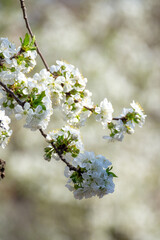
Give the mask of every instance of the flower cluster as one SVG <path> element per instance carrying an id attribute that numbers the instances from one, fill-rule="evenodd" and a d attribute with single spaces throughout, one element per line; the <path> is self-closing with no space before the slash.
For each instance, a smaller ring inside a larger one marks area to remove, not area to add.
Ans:
<path id="1" fill-rule="evenodd" d="M 6 84 L 10 84 L 10 85 L 14 84 L 14 83 L 17 78 L 21 78 L 21 73 L 27 73 L 29 72 L 35 67 L 36 63 L 35 58 L 36 60 L 37 53 L 35 47 L 33 46 L 34 42 L 34 38 L 30 43 L 29 35 L 27 33 L 23 42 L 21 38 L 21 46 L 16 49 L 15 45 L 11 43 L 8 39 L 9 38 L 0 38 L 0 75 L 1 81 L 5 83 Z"/>
<path id="2" fill-rule="evenodd" d="M 0 144 L 4 149 L 12 133 L 9 127 L 10 120 L 9 115 L 13 114 L 17 120 L 24 118 L 25 122 L 24 127 L 28 128 L 34 131 L 39 129 L 43 136 L 49 144 L 44 150 L 45 151 L 44 158 L 49 161 L 53 158 L 57 160 L 61 160 L 66 163 L 65 175 L 68 179 L 67 187 L 73 192 L 75 198 L 80 199 L 95 196 L 102 197 L 106 194 L 114 192 L 114 187 L 113 178 L 117 176 L 111 171 L 112 167 L 108 167 L 112 164 L 106 158 L 100 155 L 96 156 L 93 152 L 85 152 L 80 135 L 79 128 L 85 125 L 87 119 L 93 114 L 96 120 L 102 124 L 103 128 L 108 128 L 111 132 L 109 136 L 104 136 L 105 139 L 122 141 L 125 133 L 130 134 L 134 132 L 136 122 L 141 128 L 144 123 L 146 116 L 140 106 L 133 101 L 129 109 L 124 108 L 121 115 L 115 119 L 112 115 L 114 111 L 111 103 L 106 98 L 97 105 L 92 102 L 92 93 L 86 89 L 87 79 L 82 76 L 78 69 L 64 61 L 56 61 L 56 65 L 52 65 L 49 71 L 44 69 L 28 78 L 27 73 L 31 71 L 36 64 L 37 51 L 34 45 L 35 39 L 30 37 L 26 34 L 24 40 L 20 39 L 22 45 L 16 49 L 15 45 L 10 42 L 7 38 L 0 38 L 0 86 L 2 87 L 0 90 Z M 64 116 L 64 120 L 66 125 L 59 130 L 54 130 L 47 134 L 43 132 L 47 127 L 50 121 L 51 116 L 56 108 L 60 109 Z M 113 123 L 113 119 L 118 122 Z"/>
<path id="3" fill-rule="evenodd" d="M 21 46 L 16 50 L 15 46 L 8 41 L 8 39 L 4 38 L 1 39 L 0 52 L 1 52 L 0 59 L 0 78 L 1 82 L 5 84 L 18 98 L 22 102 L 19 105 L 17 102 L 10 94 L 3 90 L 1 90 L 2 96 L 0 103 L 2 107 L 8 115 L 14 113 L 17 120 L 21 119 L 26 116 L 26 122 L 24 127 L 29 128 L 32 130 L 36 130 L 41 128 L 46 129 L 51 116 L 53 112 L 52 107 L 52 102 L 50 98 L 50 92 L 47 86 L 48 81 L 51 81 L 53 78 L 49 72 L 45 70 L 41 70 L 40 74 L 36 73 L 32 78 L 26 76 L 25 73 L 29 72 L 36 64 L 35 60 L 37 53 L 33 46 L 34 42 L 34 38 L 30 43 L 29 35 L 26 34 L 24 41 L 21 40 Z M 7 47 L 9 49 L 7 52 Z M 45 84 L 45 80 L 47 80 Z"/>
<path id="4" fill-rule="evenodd" d="M 68 124 L 78 126 L 82 126 L 84 125 L 86 120 L 91 114 L 91 112 L 86 108 L 91 108 L 93 105 L 91 98 L 92 95 L 90 91 L 86 89 L 86 87 L 87 79 L 82 76 L 78 69 L 74 67 L 74 66 L 63 61 L 56 61 L 57 65 L 53 65 L 50 69 L 53 74 L 55 78 L 54 84 L 54 88 L 52 88 L 52 92 L 55 100 L 56 97 L 56 103 L 60 103 L 56 105 L 61 107 L 63 113 Z"/>
<path id="5" fill-rule="evenodd" d="M 0 111 L 0 146 L 2 146 L 2 148 L 5 148 L 9 140 L 11 135 L 12 135 L 12 130 L 10 130 L 9 123 L 10 123 L 10 119 L 9 117 L 5 115 L 5 111 L 1 110 Z"/>
<path id="6" fill-rule="evenodd" d="M 74 196 L 76 199 L 89 198 L 96 195 L 100 198 L 107 194 L 112 193 L 114 192 L 114 188 L 115 186 L 113 182 L 113 177 L 117 177 L 114 173 L 110 171 L 113 167 L 109 168 L 111 162 L 101 155 L 95 156 L 94 152 L 83 152 L 85 153 L 80 153 L 79 156 L 74 159 L 72 164 L 81 171 L 79 172 L 74 171 L 70 171 L 68 167 L 66 167 L 65 172 L 65 176 L 69 179 L 66 185 L 67 188 L 71 191 L 73 191 Z"/>
<path id="7" fill-rule="evenodd" d="M 69 126 L 64 126 L 66 127 L 62 127 L 60 130 L 50 132 L 47 136 L 46 138 L 47 140 L 47 142 L 51 143 L 45 149 L 45 153 L 44 158 L 49 161 L 50 159 L 51 161 L 51 157 L 55 158 L 56 160 L 60 160 L 56 150 L 58 150 L 59 154 L 65 156 L 69 162 L 72 158 L 73 158 L 77 157 L 79 153 L 83 151 L 84 149 L 80 136 L 80 133 L 78 129 L 73 128 Z M 54 146 L 52 144 L 53 142 Z"/>
<path id="8" fill-rule="evenodd" d="M 123 138 L 125 133 L 131 134 L 134 133 L 135 129 L 135 123 L 139 125 L 139 127 L 142 127 L 145 122 L 145 119 L 147 115 L 145 115 L 143 110 L 140 105 L 141 104 L 135 103 L 134 101 L 130 104 L 131 106 L 131 108 L 123 108 L 122 114 L 117 118 L 113 119 L 118 121 L 117 122 L 116 124 L 112 122 L 108 123 L 108 129 L 111 131 L 110 136 L 105 136 L 102 138 L 107 139 L 110 141 L 119 140 L 117 141 L 122 141 Z"/>

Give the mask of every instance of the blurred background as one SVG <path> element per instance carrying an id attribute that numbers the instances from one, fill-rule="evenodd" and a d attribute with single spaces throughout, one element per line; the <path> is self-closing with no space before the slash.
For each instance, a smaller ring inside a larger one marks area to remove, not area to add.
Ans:
<path id="1" fill-rule="evenodd" d="M 63 174 L 64 164 L 56 161 L 46 162 L 43 158 L 43 149 L 46 145 L 39 132 L 32 132 L 23 128 L 23 122 L 12 121 L 12 128 L 14 132 L 8 147 L 4 150 L 0 149 L 0 157 L 6 161 L 6 178 L 0 182 L 0 240 L 126 240 L 160 240 L 160 153 L 159 149 L 160 143 L 160 19 L 160 0 L 154 0 L 33 0 L 26 0 L 29 20 L 41 50 L 49 65 L 54 64 L 57 59 L 67 61 L 78 67 L 84 76 L 88 78 L 88 89 L 93 92 L 93 101 L 98 104 L 105 97 L 112 102 L 117 117 L 123 107 L 128 107 L 133 99 L 142 105 L 147 115 L 146 123 L 142 129 L 137 128 L 134 135 L 125 137 L 122 143 L 109 143 L 101 138 L 107 133 L 102 129 L 100 124 L 96 122 L 91 118 L 82 130 L 82 135 L 86 150 L 104 155 L 113 163 L 114 171 L 119 177 L 115 180 L 115 192 L 101 199 L 95 198 L 80 201 L 74 199 L 72 193 L 65 188 L 66 180 Z M 0 0 L 0 36 L 8 38 L 19 47 L 19 36 L 23 37 L 27 31 L 23 20 L 19 0 Z M 53 129 L 62 126 L 61 116 L 58 112 L 54 114 L 49 128 Z M 32 73 L 39 71 L 44 67 L 38 58 L 38 65 Z"/>

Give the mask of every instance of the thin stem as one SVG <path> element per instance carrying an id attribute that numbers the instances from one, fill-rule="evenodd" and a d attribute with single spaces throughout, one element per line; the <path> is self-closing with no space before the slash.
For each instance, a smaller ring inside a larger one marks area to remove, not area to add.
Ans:
<path id="1" fill-rule="evenodd" d="M 122 118 L 112 118 L 112 120 L 116 120 L 116 121 L 120 120 L 124 121 L 128 120 L 124 117 L 120 117 Z"/>
<path id="2" fill-rule="evenodd" d="M 73 166 L 65 160 L 65 157 L 64 159 L 61 153 L 57 148 L 53 142 L 51 142 L 51 144 L 55 150 L 61 160 L 67 165 L 69 169 L 80 173 L 80 170 Z M 42 129 L 39 129 L 40 132 L 45 139 L 46 139 L 47 135 L 44 133 Z"/>
<path id="3" fill-rule="evenodd" d="M 119 120 L 125 121 L 128 120 L 124 117 L 118 118 L 119 117 L 115 118 L 112 118 L 112 120 L 114 120 L 118 121 Z M 92 112 L 93 114 L 95 109 L 96 108 L 90 108 L 86 106 L 84 106 L 84 108 Z"/>
<path id="4" fill-rule="evenodd" d="M 0 85 L 4 88 L 6 92 L 10 94 L 17 102 L 17 103 L 23 107 L 25 103 L 26 102 L 22 102 L 14 93 L 14 92 L 9 89 L 5 84 L 0 81 Z"/>
<path id="5" fill-rule="evenodd" d="M 22 48 L 21 48 L 18 53 L 14 55 L 11 57 L 10 56 L 10 60 L 11 60 L 18 57 L 20 55 L 22 54 L 20 53 L 24 53 L 23 52 Z"/>
<path id="6" fill-rule="evenodd" d="M 96 108 L 90 108 L 86 106 L 84 106 L 84 108 L 92 112 L 93 113 L 95 109 Z"/>
<path id="7" fill-rule="evenodd" d="M 25 21 L 26 27 L 31 37 L 33 38 L 33 36 L 34 36 L 29 23 L 27 15 L 27 12 L 24 0 L 20 0 L 20 3 L 23 14 L 23 17 Z M 47 70 L 48 71 L 50 72 L 49 68 L 47 63 L 42 55 L 42 54 L 38 46 L 37 41 L 34 42 L 34 43 L 37 49 L 37 53 L 38 53 L 44 65 Z"/>

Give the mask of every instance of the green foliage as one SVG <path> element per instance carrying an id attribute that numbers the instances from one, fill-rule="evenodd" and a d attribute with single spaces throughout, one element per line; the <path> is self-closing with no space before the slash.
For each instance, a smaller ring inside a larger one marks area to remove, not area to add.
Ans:
<path id="1" fill-rule="evenodd" d="M 52 154 L 54 150 L 52 146 L 47 146 L 49 147 L 45 147 L 44 149 L 45 153 L 44 156 L 45 160 L 50 161 L 52 156 Z"/>
<path id="2" fill-rule="evenodd" d="M 14 67 L 10 68 L 11 73 L 12 72 L 15 72 L 16 71 L 15 67 Z"/>
<path id="3" fill-rule="evenodd" d="M 7 69 L 7 67 L 3 66 L 5 65 L 0 65 L 0 72 L 8 70 Z"/>
<path id="4" fill-rule="evenodd" d="M 119 132 L 116 128 L 115 130 L 115 123 L 114 125 L 111 121 L 109 124 L 108 122 L 108 129 L 111 131 L 110 136 L 110 137 L 114 137 L 116 133 L 117 134 Z"/>
<path id="5" fill-rule="evenodd" d="M 79 140 L 74 135 L 69 132 L 71 131 L 66 132 L 62 129 L 61 128 L 62 133 L 59 135 L 55 136 L 55 138 L 49 141 L 51 145 L 50 145 L 43 150 L 45 150 L 45 154 L 44 156 L 46 160 L 51 160 L 52 154 L 57 152 L 58 149 L 59 153 L 64 155 L 68 153 L 70 153 L 73 158 L 77 157 L 80 152 L 81 151 L 77 148 L 76 143 Z M 56 151 L 52 145 L 52 143 L 53 143 L 55 147 L 57 149 Z M 64 136 L 63 134 L 64 131 Z M 66 135 L 67 133 L 67 137 Z"/>
<path id="6" fill-rule="evenodd" d="M 74 187 L 75 189 L 82 188 L 83 176 L 82 178 L 81 174 L 75 171 L 75 173 L 74 171 L 70 177 L 72 180 L 74 184 Z"/>
<path id="7" fill-rule="evenodd" d="M 111 122 L 109 123 L 108 124 L 108 129 L 112 130 L 110 129 L 114 128 L 115 125 Z"/>
<path id="8" fill-rule="evenodd" d="M 0 53 L 0 58 L 3 59 L 4 59 L 4 57 L 3 53 Z"/>
<path id="9" fill-rule="evenodd" d="M 39 94 L 37 94 L 37 91 L 39 91 L 35 88 L 34 88 L 28 98 L 27 101 L 30 103 L 31 107 L 36 108 L 39 104 L 42 108 L 42 110 L 46 110 L 46 108 L 42 101 L 45 96 L 45 91 L 43 91 Z"/>
<path id="10" fill-rule="evenodd" d="M 71 156 L 75 158 L 79 153 L 79 149 L 77 149 L 76 144 L 75 146 L 74 141 L 75 141 L 77 140 L 73 139 L 73 137 L 69 131 L 68 132 L 68 137 L 66 138 L 65 139 L 64 135 L 62 135 L 58 136 L 55 142 L 54 143 L 59 151 L 63 154 L 65 155 L 67 153 L 71 153 Z"/>
<path id="11" fill-rule="evenodd" d="M 106 171 L 108 175 L 108 176 L 119 177 L 117 175 L 110 171 L 113 169 L 113 166 L 109 167 L 106 169 Z"/>
<path id="12" fill-rule="evenodd" d="M 23 47 L 21 47 L 24 52 L 26 52 L 30 50 L 33 51 L 31 50 L 36 50 L 36 48 L 34 44 L 35 42 L 35 37 L 34 35 L 31 41 L 30 40 L 30 36 L 27 32 L 25 35 L 25 37 L 23 41 L 21 37 L 20 39 L 21 45 Z"/>

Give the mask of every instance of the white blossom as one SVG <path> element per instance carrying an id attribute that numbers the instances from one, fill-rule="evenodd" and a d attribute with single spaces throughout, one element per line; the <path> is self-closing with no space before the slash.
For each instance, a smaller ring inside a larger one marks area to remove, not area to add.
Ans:
<path id="1" fill-rule="evenodd" d="M 65 172 L 65 176 L 69 179 L 66 185 L 67 188 L 71 191 L 73 191 L 74 196 L 76 199 L 89 198 L 93 196 L 97 196 L 100 198 L 107 194 L 115 192 L 114 191 L 113 175 L 108 173 L 106 170 L 111 164 L 111 162 L 101 155 L 95 156 L 96 155 L 92 152 L 83 152 L 85 153 L 80 153 L 77 158 L 74 159 L 72 163 L 76 168 L 79 167 L 82 169 L 82 172 L 79 176 L 77 172 L 70 171 L 68 167 L 66 167 Z"/>
<path id="2" fill-rule="evenodd" d="M 136 115 L 136 119 L 138 122 L 139 127 L 142 127 L 144 125 L 145 121 L 145 119 L 147 115 L 144 114 L 144 111 L 140 105 L 141 104 L 135 103 L 135 101 L 134 101 L 130 104 L 134 111 L 135 111 Z"/>
<path id="3" fill-rule="evenodd" d="M 53 76 L 51 76 L 51 73 L 45 69 L 42 69 L 39 73 L 35 73 L 33 77 L 33 78 L 36 82 L 36 86 L 40 87 L 40 85 L 44 88 L 42 89 L 46 89 L 50 83 L 51 84 L 53 81 Z"/>
<path id="4" fill-rule="evenodd" d="M 41 104 L 43 104 L 43 108 L 42 105 L 39 105 L 35 108 L 33 108 L 29 102 L 26 102 L 23 107 L 19 105 L 18 104 L 15 108 L 15 116 L 18 121 L 24 117 L 26 117 L 26 118 L 24 126 L 25 128 L 29 128 L 33 131 L 34 131 L 41 128 L 44 130 L 46 129 L 50 120 L 50 116 L 51 116 L 53 112 L 52 105 L 49 94 L 46 93 L 42 100 Z"/>
<path id="5" fill-rule="evenodd" d="M 11 63 L 11 59 L 9 59 L 17 53 L 17 51 L 15 45 L 11 43 L 8 39 L 9 38 L 0 38 L 0 54 L 2 54 L 4 58 L 4 61 L 9 64 Z"/>
<path id="6" fill-rule="evenodd" d="M 86 121 L 86 120 L 91 114 L 91 112 L 86 114 L 84 114 L 85 107 L 93 106 L 91 99 L 91 95 L 92 95 L 86 88 L 87 79 L 82 76 L 78 69 L 74 67 L 74 66 L 63 61 L 56 61 L 57 65 L 53 65 L 50 69 L 54 76 L 55 76 L 55 80 L 53 82 L 51 86 L 51 94 L 52 94 L 56 104 L 55 105 L 53 100 L 53 104 L 56 108 L 56 106 L 60 107 L 64 115 L 64 119 L 69 125 L 79 127 L 84 125 Z"/>
<path id="7" fill-rule="evenodd" d="M 103 138 L 109 140 L 110 142 L 118 140 L 116 141 L 122 141 L 124 137 L 124 133 L 126 132 L 126 128 L 122 120 L 118 120 L 116 124 L 114 124 L 112 131 L 110 135 L 111 136 L 103 136 Z"/>
<path id="8" fill-rule="evenodd" d="M 106 127 L 108 123 L 112 121 L 112 114 L 114 110 L 113 109 L 112 105 L 107 99 L 106 97 L 103 101 L 101 101 L 100 105 L 96 107 L 95 108 L 95 114 L 96 114 L 95 116 L 97 121 L 101 121 L 102 124 L 104 128 Z"/>

